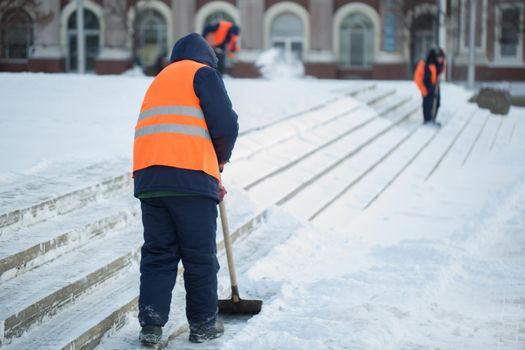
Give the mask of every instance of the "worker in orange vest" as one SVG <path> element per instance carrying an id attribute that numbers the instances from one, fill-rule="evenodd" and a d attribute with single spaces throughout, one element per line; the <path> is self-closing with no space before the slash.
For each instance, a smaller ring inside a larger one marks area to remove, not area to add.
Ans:
<path id="1" fill-rule="evenodd" d="M 186 302 L 186 313 L 190 330 L 189 341 L 194 342 L 203 342 L 222 335 L 224 327 L 218 318 L 217 274 L 219 267 L 216 252 L 216 235 L 217 203 L 222 200 L 226 192 L 221 183 L 220 173 L 230 158 L 238 133 L 237 116 L 233 109 L 221 77 L 217 71 L 217 59 L 212 49 L 199 34 L 193 33 L 179 40 L 174 46 L 169 65 L 156 76 L 145 94 L 135 131 L 133 159 L 134 194 L 141 201 L 144 242 L 141 251 L 140 273 L 139 320 L 142 327 L 139 338 L 143 344 L 156 344 L 160 341 L 163 327 L 168 320 L 172 290 L 175 284 L 179 260 L 184 264 L 184 283 L 187 295 Z"/>
<path id="2" fill-rule="evenodd" d="M 436 121 L 437 113 L 440 106 L 440 100 L 439 77 L 444 72 L 445 62 L 445 54 L 441 48 L 431 49 L 427 56 L 426 61 L 420 60 L 414 74 L 414 80 L 422 94 L 423 98 L 423 110 L 424 124 L 432 124 L 438 126 L 442 125 Z"/>
<path id="3" fill-rule="evenodd" d="M 218 69 L 221 74 L 223 74 L 225 69 L 225 57 L 234 58 L 236 53 L 240 51 L 238 42 L 240 33 L 240 28 L 231 22 L 223 20 L 206 26 L 202 34 L 208 43 L 214 50 L 218 59 Z"/>

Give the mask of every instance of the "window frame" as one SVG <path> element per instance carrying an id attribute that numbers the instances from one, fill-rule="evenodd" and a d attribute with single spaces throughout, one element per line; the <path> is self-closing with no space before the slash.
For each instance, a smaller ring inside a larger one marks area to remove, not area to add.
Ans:
<path id="1" fill-rule="evenodd" d="M 524 16 L 525 4 L 517 2 L 510 2 L 506 3 L 495 4 L 495 12 L 494 41 L 494 63 L 499 64 L 508 65 L 519 64 L 523 63 L 523 54 L 524 40 L 523 36 L 524 30 Z M 501 43 L 500 45 L 501 27 L 502 11 L 506 9 L 511 9 L 514 8 L 519 8 L 519 35 L 519 39 L 517 45 L 517 56 L 502 56 L 501 53 Z"/>
<path id="2" fill-rule="evenodd" d="M 375 38 L 374 25 L 371 18 L 365 13 L 361 11 L 356 11 L 347 14 L 342 20 L 339 29 L 339 51 L 337 59 L 338 66 L 347 69 L 369 69 L 374 65 Z M 361 65 L 352 64 L 352 34 L 361 34 L 363 37 L 363 49 L 362 58 L 363 64 Z M 342 43 L 345 38 L 349 41 L 348 46 L 347 61 L 343 61 L 343 47 Z M 357 20 L 345 27 L 345 22 L 352 20 L 348 18 L 357 15 L 364 17 L 368 23 L 363 22 L 358 18 Z M 361 28 L 352 28 L 358 26 Z M 372 53 L 369 52 L 371 48 Z"/>
<path id="3" fill-rule="evenodd" d="M 84 9 L 84 16 L 85 18 L 86 12 L 90 12 L 98 22 L 98 29 L 84 29 L 85 45 L 86 43 L 85 58 L 86 66 L 85 68 L 87 73 L 92 73 L 96 71 L 96 62 L 97 58 L 100 53 L 103 46 L 102 43 L 103 32 L 102 31 L 102 22 L 96 12 L 89 8 L 85 7 Z M 72 18 L 76 18 L 76 9 L 68 15 L 66 22 L 66 29 L 65 27 L 66 35 L 67 54 L 66 59 L 66 71 L 71 72 L 77 71 L 72 69 L 73 55 L 72 56 L 71 38 L 75 38 L 77 34 L 77 28 L 69 28 L 69 22 Z M 98 44 L 97 52 L 91 56 L 87 47 L 88 37 L 96 37 Z M 93 58 L 94 62 L 93 69 L 89 68 L 87 63 L 89 58 Z"/>
<path id="4" fill-rule="evenodd" d="M 18 58 L 8 57 L 8 55 L 4 55 L 4 50 L 8 50 L 9 46 L 7 45 L 2 48 L 2 52 L 0 54 L 0 59 L 2 62 L 13 63 L 26 64 L 29 60 L 31 56 L 31 52 L 34 48 L 35 34 L 35 23 L 33 14 L 29 11 L 24 8 L 13 8 L 7 10 L 1 20 L 2 26 L 6 23 L 10 16 L 14 16 L 19 15 L 20 11 L 24 15 L 25 15 L 28 21 L 29 27 L 29 39 L 26 46 L 26 52 L 27 56 L 24 58 Z M 7 28 L 2 28 L 0 33 L 2 42 L 6 39 L 7 35 Z"/>
<path id="5" fill-rule="evenodd" d="M 305 45 L 304 37 L 305 29 L 304 24 L 300 16 L 293 12 L 289 11 L 283 11 L 278 14 L 272 18 L 269 29 L 270 35 L 270 44 L 272 47 L 276 47 L 276 43 L 284 43 L 284 53 L 285 57 L 292 57 L 294 56 L 294 52 L 293 48 L 294 44 L 299 44 L 301 47 L 298 57 L 294 57 L 301 61 L 304 59 Z M 281 35 L 272 35 L 273 30 L 273 26 L 276 20 L 281 16 L 286 14 L 290 14 L 297 17 L 302 26 L 301 31 L 301 35 L 293 35 L 289 36 Z"/>
<path id="6" fill-rule="evenodd" d="M 133 59 L 139 58 L 142 63 L 142 67 L 145 68 L 154 65 L 159 54 L 160 56 L 163 52 L 167 55 L 169 50 L 168 43 L 168 23 L 162 13 L 155 8 L 147 7 L 149 8 L 141 8 L 135 16 L 134 21 L 133 30 L 135 33 L 136 47 L 135 45 L 136 52 L 132 53 L 138 57 L 133 56 Z M 159 27 L 155 28 L 156 44 L 160 46 L 158 54 L 154 61 L 150 63 L 144 62 L 144 53 L 142 49 L 147 43 L 145 32 L 152 29 L 145 26 L 143 22 L 148 20 L 151 16 L 156 23 L 154 24 Z"/>

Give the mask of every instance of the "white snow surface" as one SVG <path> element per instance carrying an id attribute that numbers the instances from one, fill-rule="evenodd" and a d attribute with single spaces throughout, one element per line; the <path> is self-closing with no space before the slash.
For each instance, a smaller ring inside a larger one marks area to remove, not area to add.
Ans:
<path id="1" fill-rule="evenodd" d="M 299 78 L 304 76 L 304 64 L 292 54 L 283 52 L 283 50 L 276 48 L 271 48 L 260 54 L 255 63 L 255 64 L 259 69 L 263 77 L 269 79 L 282 79 Z"/>
<path id="2" fill-rule="evenodd" d="M 0 106 L 0 129 L 4 131 L 0 141 L 0 158 L 3 162 L 0 174 L 0 183 L 13 175 L 41 173 L 53 168 L 53 164 L 65 161 L 64 168 L 76 167 L 110 159 L 131 157 L 133 130 L 140 111 L 142 99 L 152 78 L 136 76 L 100 76 L 68 74 L 0 73 L 0 92 L 2 99 Z M 266 124 L 290 115 L 319 105 L 338 95 L 332 90 L 344 84 L 339 82 L 329 84 L 306 81 L 297 82 L 284 80 L 278 82 L 244 79 L 226 79 L 225 83 L 239 118 L 241 132 Z"/>
<path id="3" fill-rule="evenodd" d="M 281 209 L 272 209 L 266 223 L 246 240 L 238 252 L 241 297 L 264 300 L 263 311 L 245 323 L 232 325 L 220 342 L 211 344 L 213 348 L 262 350 L 277 349 L 525 349 L 525 166 L 525 109 L 512 107 L 503 127 L 496 129 L 499 119 L 490 119 L 487 125 L 495 127 L 480 137 L 486 148 L 476 147 L 464 167 L 460 142 L 427 180 L 417 171 L 402 176 L 368 210 L 357 212 L 346 200 L 311 222 L 300 220 Z M 0 127 L 4 134 L 0 141 L 0 188 L 4 193 L 20 182 L 57 177 L 96 163 L 116 164 L 114 174 L 104 168 L 106 175 L 118 175 L 129 166 L 134 124 L 150 78 L 135 76 L 94 76 L 0 73 L 0 92 L 4 99 L 0 107 Z M 307 80 L 281 80 L 277 81 L 226 79 L 225 83 L 239 117 L 241 133 L 265 125 L 339 97 L 347 89 L 366 82 Z M 465 106 L 470 93 L 449 84 L 443 84 L 442 114 L 448 118 Z M 413 84 L 402 82 L 374 82 L 379 86 L 393 87 L 405 94 L 418 94 Z M 226 265 L 222 256 L 221 289 L 227 289 Z M 243 196 L 237 194 L 229 205 L 242 206 Z M 112 348 L 111 336 L 101 343 L 101 348 Z M 134 335 L 138 326 L 131 321 L 128 326 Z M 178 339 L 168 349 L 181 348 Z M 431 153 L 422 153 L 428 157 L 438 157 Z"/>

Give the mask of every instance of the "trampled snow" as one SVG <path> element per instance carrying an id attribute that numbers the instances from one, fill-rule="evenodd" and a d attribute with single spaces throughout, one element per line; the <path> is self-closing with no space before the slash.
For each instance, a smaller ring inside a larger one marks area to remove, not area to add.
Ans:
<path id="1" fill-rule="evenodd" d="M 262 313 L 243 323 L 232 324 L 222 339 L 210 347 L 224 349 L 525 349 L 525 162 L 525 109 L 513 108 L 508 116 L 500 117 L 474 114 L 470 125 L 434 168 L 443 150 L 431 146 L 365 211 L 355 204 L 369 198 L 381 172 L 393 177 L 400 165 L 387 161 L 372 170 L 369 180 L 356 185 L 355 196 L 344 196 L 312 221 L 302 220 L 300 213 L 273 206 L 264 225 L 239 244 L 236 254 L 242 297 L 264 300 Z M 128 171 L 134 126 L 142 98 L 151 78 L 136 76 L 113 77 L 33 74 L 0 74 L 0 92 L 4 98 L 0 111 L 0 123 L 4 136 L 0 140 L 0 188 L 4 193 L 19 183 L 39 181 L 45 191 L 45 184 L 56 179 L 54 192 L 69 191 L 60 181 L 61 177 L 82 186 L 90 181 L 86 176 L 72 175 L 79 169 L 102 163 L 100 175 L 113 176 Z M 340 97 L 353 86 L 370 82 L 306 80 L 225 80 L 240 121 L 241 132 L 246 132 Z M 450 84 L 443 84 L 442 119 L 446 123 L 435 139 L 450 142 L 469 116 L 455 114 L 472 107 L 467 104 L 468 92 Z M 411 82 L 371 82 L 410 95 L 418 93 Z M 430 138 L 435 130 L 420 127 L 412 140 L 414 144 Z M 221 255 L 220 285 L 223 291 L 228 289 L 226 263 Z M 239 190 L 228 204 L 239 208 L 249 195 Z M 233 183 L 240 183 L 233 162 L 225 172 Z M 138 326 L 132 320 L 122 334 L 135 336 Z M 167 348 L 194 348 L 182 338 Z M 366 150 L 365 156 L 378 157 L 380 146 Z M 112 348 L 111 336 L 102 342 L 101 348 Z M 246 211 L 255 210 L 251 201 Z M 321 200 L 317 191 L 313 200 Z M 0 206 L 6 209 L 12 202 Z"/>
<path id="2" fill-rule="evenodd" d="M 19 74 L 2 73 L 0 77 L 0 92 L 4 98 L 0 108 L 0 128 L 5 132 L 0 141 L 0 158 L 3 162 L 0 181 L 14 173 L 35 174 L 53 168 L 51 164 L 65 160 L 64 168 L 97 162 L 117 157 L 130 159 L 133 139 L 133 129 L 139 114 L 143 96 L 152 78 L 147 77 L 109 76 L 110 77 L 55 74 L 51 75 L 23 73 Z M 226 85 L 240 119 L 240 132 L 245 131 L 321 104 L 337 96 L 336 90 L 341 83 L 327 85 L 308 81 L 300 84 L 292 81 L 282 81 L 275 83 L 270 81 L 226 79 Z"/>

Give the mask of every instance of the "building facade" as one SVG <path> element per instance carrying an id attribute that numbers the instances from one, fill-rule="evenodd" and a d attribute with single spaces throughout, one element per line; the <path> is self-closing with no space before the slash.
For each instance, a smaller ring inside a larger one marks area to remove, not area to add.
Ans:
<path id="1" fill-rule="evenodd" d="M 439 1 L 409 0 L 287 0 L 229 0 L 217 1 L 195 0 L 83 0 L 84 12 L 85 70 L 99 74 L 119 74 L 135 64 L 141 66 L 148 72 L 154 72 L 161 59 L 166 56 L 177 39 L 190 32 L 201 32 L 205 25 L 219 19 L 231 20 L 241 26 L 241 52 L 228 70 L 231 75 L 241 77 L 257 77 L 259 72 L 253 63 L 263 51 L 271 47 L 279 47 L 285 54 L 294 56 L 304 63 L 306 74 L 322 78 L 403 79 L 410 77 L 414 66 L 438 40 L 437 18 Z M 14 0 L 0 6 L 0 71 L 77 72 L 77 48 L 76 0 Z M 525 80 L 525 55 L 524 34 L 525 0 L 476 0 L 476 79 L 481 80 Z M 445 10 L 445 38 L 448 63 L 447 74 L 454 80 L 465 80 L 467 72 L 469 13 L 468 0 L 447 0 Z"/>

